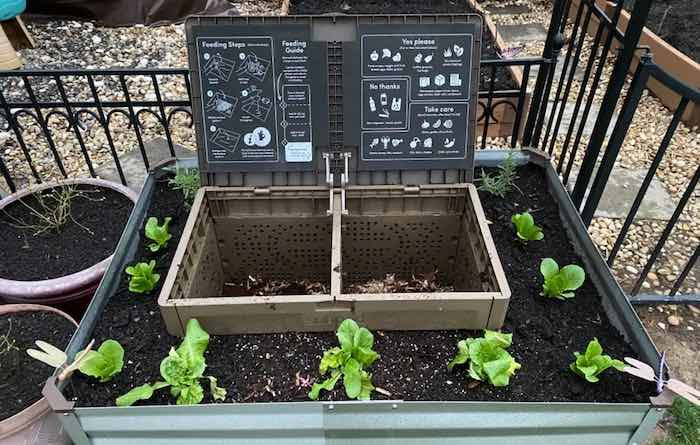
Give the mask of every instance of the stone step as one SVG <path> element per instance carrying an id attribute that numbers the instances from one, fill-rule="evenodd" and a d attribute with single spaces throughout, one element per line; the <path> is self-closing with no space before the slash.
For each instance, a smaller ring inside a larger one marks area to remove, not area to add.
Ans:
<path id="1" fill-rule="evenodd" d="M 546 39 L 547 31 L 540 23 L 530 23 L 529 24 L 497 25 L 497 31 L 507 44 L 518 42 L 543 41 Z"/>
<path id="2" fill-rule="evenodd" d="M 136 146 L 132 150 L 124 154 L 119 157 L 120 162 L 129 187 L 139 192 L 146 178 L 147 172 L 144 166 L 140 150 Z M 150 164 L 152 166 L 161 161 L 171 157 L 169 149 L 166 140 L 162 138 L 158 138 L 144 143 L 144 147 Z M 120 179 L 114 162 L 109 162 L 96 168 L 95 171 L 98 177 L 119 183 Z M 191 157 L 196 156 L 196 153 L 177 144 L 174 144 L 175 154 L 179 157 Z"/>
<path id="3" fill-rule="evenodd" d="M 488 5 L 485 9 L 489 14 L 494 15 L 515 15 L 526 14 L 531 12 L 531 8 L 527 5 L 523 4 L 511 4 L 507 5 L 498 5 L 500 6 L 492 5 Z"/>

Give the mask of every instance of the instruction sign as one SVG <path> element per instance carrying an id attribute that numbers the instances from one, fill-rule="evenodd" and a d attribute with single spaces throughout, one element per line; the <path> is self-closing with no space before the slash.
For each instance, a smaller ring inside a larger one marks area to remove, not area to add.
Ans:
<path id="1" fill-rule="evenodd" d="M 470 96 L 472 92 L 472 59 L 474 43 L 474 34 L 469 32 L 460 33 L 420 32 L 417 25 L 408 32 L 393 33 L 377 32 L 379 28 L 385 30 L 389 28 L 376 25 L 360 26 L 361 82 L 361 141 L 360 153 L 363 161 L 460 160 L 466 159 L 469 139 Z"/>
<path id="2" fill-rule="evenodd" d="M 313 162 L 314 144 L 312 88 L 315 70 L 312 66 L 312 44 L 307 28 L 274 29 L 262 27 L 261 32 L 249 35 L 254 31 L 252 27 L 229 26 L 225 27 L 204 27 L 194 30 L 201 99 L 202 135 L 206 161 L 212 165 L 309 163 Z"/>

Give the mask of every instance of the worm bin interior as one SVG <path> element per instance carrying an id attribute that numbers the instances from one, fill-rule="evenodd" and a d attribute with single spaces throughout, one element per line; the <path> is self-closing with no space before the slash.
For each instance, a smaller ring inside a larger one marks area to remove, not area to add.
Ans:
<path id="1" fill-rule="evenodd" d="M 472 181 L 481 37 L 481 17 L 465 15 L 306 17 L 222 18 L 197 17 L 186 23 L 193 91 L 193 109 L 203 190 L 199 191 L 158 301 L 169 332 L 180 336 L 189 318 L 195 318 L 212 334 L 260 333 L 294 331 L 332 331 L 348 317 L 370 328 L 403 330 L 499 328 L 503 324 L 510 294 Z"/>

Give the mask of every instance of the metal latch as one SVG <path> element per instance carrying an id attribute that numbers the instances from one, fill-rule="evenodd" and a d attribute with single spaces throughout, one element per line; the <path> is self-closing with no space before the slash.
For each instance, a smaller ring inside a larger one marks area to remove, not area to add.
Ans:
<path id="1" fill-rule="evenodd" d="M 346 192 L 345 188 L 349 180 L 349 159 L 351 156 L 351 152 L 346 152 L 342 153 L 323 153 L 323 157 L 325 161 L 326 179 L 326 183 L 329 188 L 329 207 L 326 214 L 332 214 L 333 205 L 334 183 L 334 173 L 332 173 L 330 166 L 330 159 L 343 158 L 343 169 L 340 180 L 341 204 L 341 209 L 343 214 L 347 214 L 346 203 Z"/>
<path id="2" fill-rule="evenodd" d="M 270 193 L 270 189 L 266 187 L 255 187 L 253 192 L 254 192 L 255 195 L 269 195 Z"/>

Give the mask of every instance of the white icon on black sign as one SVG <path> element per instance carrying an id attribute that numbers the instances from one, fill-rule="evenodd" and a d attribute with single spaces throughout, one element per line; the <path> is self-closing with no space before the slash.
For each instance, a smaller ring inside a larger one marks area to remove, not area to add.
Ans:
<path id="1" fill-rule="evenodd" d="M 390 50 L 385 48 L 385 49 L 382 50 L 382 59 L 389 58 L 391 58 L 392 54 Z"/>
<path id="2" fill-rule="evenodd" d="M 451 74 L 450 75 L 449 82 L 450 86 L 458 87 L 462 85 L 462 80 L 460 77 L 459 73 L 453 73 Z"/>
<path id="3" fill-rule="evenodd" d="M 432 138 L 428 137 L 423 142 L 423 146 L 426 148 L 431 148 L 433 143 Z"/>
<path id="4" fill-rule="evenodd" d="M 423 60 L 424 63 L 429 63 L 431 62 L 433 58 L 433 54 L 431 53 L 430 55 L 426 56 Z"/>
<path id="5" fill-rule="evenodd" d="M 412 141 L 409 144 L 410 148 L 414 149 L 421 145 L 421 141 L 419 138 L 415 137 L 414 137 Z"/>
<path id="6" fill-rule="evenodd" d="M 392 98 L 391 106 L 391 110 L 394 111 L 399 111 L 401 110 L 402 102 L 402 98 L 394 98 L 396 97 Z"/>
<path id="7" fill-rule="evenodd" d="M 460 57 L 462 56 L 464 52 L 464 48 L 456 44 L 453 45 L 453 50 L 454 54 L 456 57 Z"/>
<path id="8" fill-rule="evenodd" d="M 425 120 L 424 120 L 421 125 L 422 130 L 423 129 L 426 129 L 430 127 L 430 123 Z"/>
<path id="9" fill-rule="evenodd" d="M 261 82 L 262 82 L 270 65 L 270 61 L 260 58 L 254 54 L 248 54 L 242 62 L 236 72 L 239 75 L 247 75 Z"/>
<path id="10" fill-rule="evenodd" d="M 211 142 L 216 145 L 233 153 L 240 137 L 240 134 L 234 132 L 226 129 L 218 128 L 211 138 Z"/>
<path id="11" fill-rule="evenodd" d="M 235 66 L 235 62 L 234 61 L 223 57 L 217 53 L 207 61 L 204 67 L 204 72 L 206 76 L 213 76 L 225 82 L 229 80 Z"/>
<path id="12" fill-rule="evenodd" d="M 423 57 L 422 53 L 418 53 L 414 58 L 415 63 L 421 63 L 423 59 Z"/>
<path id="13" fill-rule="evenodd" d="M 446 80 L 445 76 L 443 74 L 439 74 L 435 76 L 434 82 L 436 86 L 442 86 L 445 84 Z"/>
<path id="14" fill-rule="evenodd" d="M 443 122 L 439 119 L 431 125 L 435 129 L 439 128 L 442 123 Z"/>
<path id="15" fill-rule="evenodd" d="M 266 121 L 272 106 L 272 103 L 270 99 L 262 96 L 260 90 L 253 90 L 250 92 L 245 91 L 241 94 L 245 92 L 244 96 L 248 96 L 243 101 L 241 107 L 242 110 L 249 115 L 261 121 Z"/>
<path id="16" fill-rule="evenodd" d="M 443 51 L 443 55 L 445 58 L 449 58 L 452 57 L 452 51 L 449 47 Z"/>
<path id="17" fill-rule="evenodd" d="M 444 141 L 443 146 L 446 148 L 450 148 L 454 146 L 455 145 L 455 141 L 454 137 L 453 139 L 446 138 Z"/>
<path id="18" fill-rule="evenodd" d="M 373 98 L 371 96 L 369 99 L 369 107 L 371 112 L 376 112 L 376 104 Z"/>
<path id="19" fill-rule="evenodd" d="M 430 81 L 431 81 L 430 77 L 423 76 L 425 77 L 419 77 L 419 86 L 423 88 L 426 87 L 430 86 Z"/>
<path id="20" fill-rule="evenodd" d="M 207 103 L 205 107 L 208 112 L 216 112 L 228 118 L 232 116 L 237 103 L 237 99 L 221 91 L 217 91 L 210 99 Z"/>
<path id="21" fill-rule="evenodd" d="M 402 53 L 396 52 L 392 57 L 392 61 L 396 62 L 400 62 L 402 57 L 401 54 Z"/>
<path id="22" fill-rule="evenodd" d="M 390 141 L 390 138 L 387 136 L 383 136 L 381 139 L 382 145 L 383 143 L 384 150 L 386 150 L 388 149 L 388 145 Z"/>
<path id="23" fill-rule="evenodd" d="M 271 140 L 271 136 L 270 132 L 267 128 L 261 127 L 257 127 L 250 133 L 245 134 L 243 138 L 244 144 L 248 146 L 255 146 L 264 147 L 269 144 Z"/>
<path id="24" fill-rule="evenodd" d="M 370 59 L 375 62 L 378 61 L 379 57 L 379 55 L 377 51 L 375 49 L 370 55 Z"/>
<path id="25" fill-rule="evenodd" d="M 453 121 L 450 119 L 448 119 L 443 122 L 443 126 L 448 129 L 452 128 L 453 126 Z"/>
<path id="26" fill-rule="evenodd" d="M 404 141 L 403 139 L 397 139 L 395 138 L 391 140 L 391 143 L 393 147 L 396 147 Z"/>
<path id="27" fill-rule="evenodd" d="M 379 144 L 379 138 L 373 138 L 373 140 L 371 142 L 369 147 L 372 148 L 373 148 Z"/>

